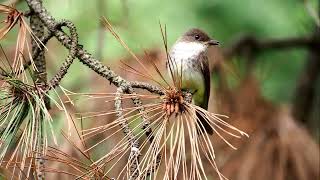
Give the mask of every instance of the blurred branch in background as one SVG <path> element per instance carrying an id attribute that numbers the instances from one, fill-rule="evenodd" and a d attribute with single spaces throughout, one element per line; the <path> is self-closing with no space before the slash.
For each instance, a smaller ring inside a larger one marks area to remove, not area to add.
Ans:
<path id="1" fill-rule="evenodd" d="M 129 16 L 129 9 L 128 0 L 121 0 L 122 5 L 122 9 L 124 18 L 123 22 L 122 22 L 125 27 L 128 26 Z"/>
<path id="2" fill-rule="evenodd" d="M 103 57 L 103 52 L 105 45 L 105 33 L 106 33 L 102 22 L 99 18 L 98 24 L 99 23 L 98 29 L 97 46 L 96 51 L 96 55 L 97 59 L 101 61 Z M 98 0 L 97 5 L 97 9 L 99 17 L 101 17 L 105 16 L 106 8 L 106 0 Z"/>
<path id="3" fill-rule="evenodd" d="M 109 33 L 107 32 L 106 32 L 102 22 L 100 18 L 103 17 L 108 17 L 109 13 L 110 14 L 108 10 L 108 0 L 97 0 L 97 2 L 96 2 L 99 19 L 98 33 L 97 40 L 96 54 L 96 58 L 101 61 L 103 60 L 103 53 L 106 49 L 106 33 Z M 120 1 L 121 5 L 121 12 L 123 17 L 122 17 L 121 21 L 114 22 L 112 23 L 114 26 L 126 28 L 128 26 L 129 12 L 128 1 L 126 0 L 122 0 Z"/>
<path id="4" fill-rule="evenodd" d="M 19 3 L 23 1 L 21 0 L 7 0 L 7 1 L 3 3 L 9 5 L 14 5 Z"/>
<path id="5" fill-rule="evenodd" d="M 297 83 L 297 85 L 293 105 L 293 109 L 292 111 L 295 118 L 307 126 L 312 132 L 319 131 L 316 127 L 317 127 L 317 122 L 319 121 L 318 117 L 312 118 L 312 111 L 319 111 L 315 113 L 320 113 L 319 107 L 317 108 L 318 104 L 316 101 L 318 100 L 317 96 L 319 96 L 319 91 L 317 94 L 317 85 L 319 85 L 320 75 L 320 43 L 319 43 L 313 45 L 308 48 L 308 55 L 306 63 L 304 68 Z M 319 42 L 320 40 L 320 1 L 318 1 L 318 11 L 312 7 L 310 0 L 304 0 L 305 5 L 310 15 L 314 20 L 316 25 L 315 29 L 314 38 Z"/>
<path id="6" fill-rule="evenodd" d="M 244 36 L 235 41 L 228 47 L 224 49 L 224 54 L 227 59 L 232 59 L 232 57 L 239 55 L 244 56 L 247 63 L 248 68 L 249 68 L 247 73 L 249 73 L 251 68 L 255 62 L 255 58 L 259 53 L 269 51 L 280 51 L 288 49 L 303 48 L 309 50 L 310 54 L 308 59 L 304 70 L 301 75 L 300 79 L 297 83 L 297 87 L 296 92 L 294 99 L 293 111 L 296 119 L 304 124 L 309 128 L 313 127 L 312 126 L 309 121 L 309 114 L 311 113 L 313 105 L 315 105 L 314 100 L 316 93 L 316 81 L 319 77 L 320 69 L 320 58 L 319 54 L 320 44 L 319 31 L 317 30 L 314 34 L 307 36 L 303 37 L 299 37 L 279 39 L 272 39 L 260 40 L 252 36 Z"/>
<path id="7" fill-rule="evenodd" d="M 232 41 L 231 45 L 225 48 L 223 52 L 227 60 L 239 55 L 244 57 L 245 63 L 248 68 L 246 72 L 248 76 L 240 84 L 240 91 L 235 90 L 230 96 L 221 96 L 224 101 L 233 100 L 228 103 L 239 111 L 247 111 L 250 116 L 240 119 L 234 114 L 230 113 L 231 119 L 236 122 L 238 118 L 242 124 L 248 123 L 249 125 L 261 122 L 261 126 L 254 127 L 252 131 L 248 131 L 253 135 L 248 143 L 243 149 L 235 152 L 236 156 L 233 156 L 228 164 L 233 167 L 236 163 L 232 161 L 240 158 L 239 162 L 244 164 L 234 169 L 228 177 L 235 176 L 242 177 L 242 179 L 248 179 L 252 172 L 258 177 L 263 175 L 260 171 L 251 170 L 255 168 L 267 169 L 266 166 L 256 166 L 252 162 L 255 157 L 262 157 L 259 161 L 265 162 L 270 164 L 270 169 L 274 168 L 279 170 L 279 172 L 286 171 L 289 162 L 289 169 L 293 171 L 297 168 L 297 176 L 306 173 L 310 170 L 310 177 L 317 177 L 317 169 L 318 161 L 309 157 L 317 157 L 316 151 L 318 147 L 302 126 L 296 123 L 292 117 L 292 112 L 295 118 L 310 128 L 310 122 L 309 120 L 312 109 L 317 109 L 316 104 L 314 100 L 317 95 L 316 88 L 317 78 L 319 81 L 320 60 L 319 53 L 320 45 L 319 30 L 313 34 L 297 37 L 278 39 L 261 39 L 256 36 L 244 36 L 238 39 Z M 292 109 L 292 111 L 282 110 L 276 105 L 267 101 L 261 95 L 259 90 L 260 86 L 251 74 L 252 68 L 256 63 L 258 54 L 268 51 L 280 51 L 299 48 L 308 50 L 310 54 L 306 62 L 306 65 L 298 81 Z M 96 48 L 96 59 L 89 53 L 76 41 L 72 40 L 73 28 L 69 28 L 70 34 L 66 33 L 59 25 L 59 24 L 39 2 L 39 0 L 26 0 L 35 13 L 42 21 L 48 29 L 47 36 L 39 37 L 45 45 L 52 36 L 56 37 L 61 44 L 70 50 L 70 55 L 71 59 L 67 58 L 66 62 L 61 68 L 65 73 L 71 64 L 75 56 L 85 65 L 102 77 L 118 88 L 117 97 L 115 104 L 119 119 L 123 119 L 121 96 L 128 93 L 135 95 L 135 88 L 146 90 L 152 93 L 163 95 L 164 90 L 150 84 L 136 81 L 129 81 L 123 78 L 102 63 L 105 37 L 101 22 L 99 26 L 98 38 Z M 130 135 L 128 135 L 131 146 L 132 173 L 133 177 L 138 177 L 136 166 L 139 161 L 139 148 L 140 144 Z M 150 137 L 151 144 L 153 139 L 147 116 L 139 98 L 131 98 L 136 108 L 142 116 L 145 124 L 142 128 L 147 137 Z M 125 20 L 115 24 L 122 25 L 127 22 L 129 9 L 127 0 L 122 0 Z M 106 2 L 103 0 L 98 0 L 98 13 L 101 17 L 106 11 Z M 306 6 L 309 13 L 314 19 L 317 25 L 319 25 L 319 16 L 313 17 L 314 14 L 313 9 L 309 5 L 309 1 L 305 0 Z M 125 121 L 121 129 L 126 133 L 133 134 L 128 127 Z M 33 57 L 37 57 L 41 52 L 38 47 L 33 53 Z M 60 81 L 65 74 L 58 76 L 56 85 L 59 85 Z M 312 153 L 303 150 L 304 147 L 311 149 Z M 276 164 L 278 159 L 281 165 L 278 169 Z M 298 133 L 299 138 L 290 138 Z M 303 166 L 303 163 L 308 163 L 313 162 L 307 165 Z M 246 169 L 239 173 L 240 168 Z M 245 153 L 245 157 L 240 153 Z M 290 158 L 295 160 L 290 162 Z M 301 169 L 301 165 L 306 169 Z M 268 175 L 266 179 L 271 179 Z M 249 151 L 253 146 L 253 150 Z M 261 156 L 259 154 L 265 154 Z"/>
<path id="8" fill-rule="evenodd" d="M 274 50 L 278 50 L 294 48 L 307 48 L 320 44 L 319 39 L 315 36 L 317 35 L 310 35 L 312 36 L 281 39 L 272 39 L 260 40 L 254 37 L 250 36 L 246 36 L 242 37 L 237 40 L 233 41 L 235 42 L 229 46 L 230 47 L 225 48 L 224 53 L 227 58 L 231 58 L 236 55 L 240 55 L 245 51 L 248 49 L 252 49 L 251 53 L 256 54 L 257 54 L 263 51 Z"/>
<path id="9" fill-rule="evenodd" d="M 317 106 L 317 94 L 319 97 L 319 90 L 317 93 L 317 80 L 320 80 L 320 44 L 318 43 L 313 45 L 308 48 L 309 52 L 305 66 L 301 74 L 297 84 L 293 106 L 293 113 L 296 119 L 304 124 L 312 131 L 316 131 L 316 122 L 320 120 L 317 118 L 312 119 L 311 115 L 313 110 L 316 111 L 320 111 L 319 107 L 317 108 L 312 108 Z M 315 38 L 320 42 L 320 26 L 315 31 Z"/>
<path id="10" fill-rule="evenodd" d="M 318 7 L 319 5 L 318 11 L 318 13 L 316 9 L 313 8 L 313 7 L 310 0 L 304 0 L 305 5 L 306 9 L 308 12 L 310 16 L 311 17 L 312 17 L 316 25 L 316 26 L 320 28 L 320 14 L 319 10 L 320 8 L 320 4 L 318 1 Z"/>
<path id="11" fill-rule="evenodd" d="M 244 36 L 238 39 L 223 51 L 226 60 L 231 60 L 236 56 L 241 56 L 246 69 L 244 78 L 240 80 L 238 87 L 231 89 L 228 85 L 227 81 L 220 66 L 214 68 L 215 72 L 219 77 L 217 98 L 222 100 L 222 106 L 218 107 L 225 110 L 229 115 L 233 117 L 233 123 L 243 128 L 252 135 L 249 141 L 240 145 L 239 151 L 233 152 L 227 152 L 223 147 L 216 144 L 219 148 L 225 152 L 225 157 L 222 161 L 222 169 L 223 173 L 232 179 L 242 180 L 253 179 L 298 179 L 319 179 L 319 151 L 318 144 L 310 134 L 315 134 L 319 133 L 318 124 L 319 120 L 319 116 L 311 117 L 313 111 L 320 112 L 319 105 L 319 92 L 320 68 L 320 38 L 319 28 L 315 33 L 301 37 L 274 39 L 261 39 L 251 36 Z M 293 98 L 293 106 L 280 106 L 269 101 L 261 95 L 261 85 L 258 83 L 256 75 L 252 73 L 253 67 L 258 60 L 257 56 L 268 51 L 278 51 L 282 53 L 290 49 L 305 49 L 310 53 L 306 60 L 306 64 L 296 84 L 296 92 Z M 263 161 L 263 165 L 259 164 Z"/>

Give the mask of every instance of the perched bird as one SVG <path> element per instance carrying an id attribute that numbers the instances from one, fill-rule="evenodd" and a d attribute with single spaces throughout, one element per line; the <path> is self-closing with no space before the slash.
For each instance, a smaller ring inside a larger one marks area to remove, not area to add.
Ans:
<path id="1" fill-rule="evenodd" d="M 193 28 L 184 33 L 175 43 L 172 47 L 169 54 L 169 58 L 166 63 L 169 73 L 174 73 L 182 78 L 181 83 L 181 90 L 187 90 L 192 93 L 192 103 L 204 109 L 208 110 L 208 104 L 210 93 L 210 77 L 209 64 L 207 54 L 207 50 L 209 46 L 219 45 L 219 42 L 210 38 L 205 32 L 197 28 Z M 213 129 L 203 117 L 197 112 L 197 116 L 199 119 L 200 127 L 204 127 L 205 131 L 209 134 L 213 134 Z"/>

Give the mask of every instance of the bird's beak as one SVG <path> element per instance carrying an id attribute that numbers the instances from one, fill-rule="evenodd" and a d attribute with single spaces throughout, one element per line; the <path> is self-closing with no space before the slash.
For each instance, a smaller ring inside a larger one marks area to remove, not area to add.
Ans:
<path id="1" fill-rule="evenodd" d="M 212 46 L 219 45 L 219 41 L 215 40 L 210 40 L 206 43 L 210 46 Z"/>

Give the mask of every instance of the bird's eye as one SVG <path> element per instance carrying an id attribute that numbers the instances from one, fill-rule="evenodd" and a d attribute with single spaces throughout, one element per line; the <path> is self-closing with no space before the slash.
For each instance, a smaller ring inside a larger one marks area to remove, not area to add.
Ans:
<path id="1" fill-rule="evenodd" d="M 198 40 L 200 39 L 200 36 L 199 35 L 195 35 L 195 39 Z"/>

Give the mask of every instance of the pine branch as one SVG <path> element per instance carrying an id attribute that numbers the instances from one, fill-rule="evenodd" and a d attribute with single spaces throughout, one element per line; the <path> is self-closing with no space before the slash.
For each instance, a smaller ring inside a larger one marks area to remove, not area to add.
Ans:
<path id="1" fill-rule="evenodd" d="M 36 51 L 40 51 L 39 52 L 37 56 L 33 57 L 33 59 L 36 69 L 34 72 L 36 86 L 40 87 L 44 87 L 47 83 L 47 78 L 46 63 L 43 49 L 39 47 L 39 46 L 35 39 L 31 39 L 32 52 Z M 45 151 L 44 150 L 44 143 L 43 133 L 39 133 L 37 139 L 38 139 L 36 143 L 38 144 L 37 147 L 38 147 L 37 152 L 41 152 L 36 154 L 36 173 L 37 179 L 42 180 L 45 176 L 45 172 L 43 171 L 45 167 L 45 161 L 43 157 L 45 155 L 41 153 Z M 34 14 L 31 14 L 30 19 L 30 27 L 36 38 L 40 38 L 44 36 L 44 28 L 43 24 L 39 18 L 39 17 Z M 45 104 L 48 109 L 50 108 L 50 101 L 48 97 L 44 97 Z M 38 119 L 39 123 L 37 124 L 41 124 L 42 121 L 44 121 L 44 116 L 45 115 L 41 114 Z M 34 129 L 40 129 L 40 132 L 43 132 L 43 127 L 39 125 L 38 127 L 36 124 L 35 122 Z M 42 0 L 40 0 L 39 3 L 42 4 Z"/>
<path id="2" fill-rule="evenodd" d="M 50 90 L 52 88 L 54 88 L 59 85 L 60 82 L 65 75 L 66 75 L 69 68 L 73 62 L 74 58 L 75 59 L 77 44 L 78 46 L 78 35 L 76 31 L 76 28 L 72 22 L 65 20 L 64 20 L 58 25 L 60 29 L 63 25 L 64 26 L 68 27 L 70 31 L 71 43 L 71 47 L 69 51 L 70 51 L 68 56 L 63 64 L 60 68 L 58 72 L 49 82 L 48 90 Z"/>
<path id="3" fill-rule="evenodd" d="M 139 143 L 135 136 L 133 132 L 130 128 L 127 121 L 126 121 L 124 115 L 123 117 L 123 113 L 122 102 L 121 97 L 124 92 L 123 88 L 121 87 L 120 86 L 117 90 L 115 100 L 115 111 L 116 109 L 118 119 L 121 123 L 120 124 L 121 129 L 122 127 L 123 132 L 127 138 L 130 145 L 130 153 L 128 161 L 130 173 L 130 179 L 136 179 L 138 178 L 140 174 L 138 170 L 137 170 L 139 167 L 139 158 L 140 154 L 139 147 Z"/>
<path id="4" fill-rule="evenodd" d="M 68 25 L 70 30 L 71 38 L 64 32 L 59 28 L 59 24 L 48 12 L 42 5 L 39 0 L 26 0 L 30 8 L 35 14 L 43 23 L 49 31 L 49 34 L 45 40 L 49 40 L 53 34 L 61 44 L 71 51 L 65 62 L 56 76 L 50 81 L 51 87 L 57 86 L 62 78 L 67 72 L 67 70 L 70 66 L 75 56 L 85 65 L 94 71 L 99 75 L 103 77 L 108 80 L 112 84 L 118 87 L 117 95 L 120 96 L 124 93 L 134 94 L 134 88 L 139 88 L 144 89 L 157 94 L 162 95 L 165 93 L 159 88 L 150 84 L 135 82 L 131 82 L 127 81 L 113 71 L 108 67 L 104 65 L 85 50 L 84 50 L 82 46 L 77 43 L 76 32 L 75 28 L 70 22 L 64 21 L 63 24 Z M 129 136 L 129 141 L 131 144 L 131 154 L 129 158 L 130 164 L 131 173 L 130 177 L 134 179 L 138 177 L 139 175 L 138 171 L 137 171 L 139 159 L 139 143 L 131 134 L 131 130 L 125 125 L 127 124 L 122 124 L 121 126 L 125 134 Z M 150 123 L 148 119 L 148 115 L 143 108 L 141 100 L 137 97 L 131 99 L 141 115 L 143 122 L 143 128 L 146 134 L 149 138 L 151 143 L 153 138 L 152 131 L 150 127 Z M 118 112 L 117 116 L 120 117 L 122 116 L 121 98 L 118 98 L 115 102 L 115 107 Z M 34 51 L 33 55 L 36 55 L 41 52 Z"/>
<path id="5" fill-rule="evenodd" d="M 47 78 L 46 65 L 43 48 L 37 47 L 39 46 L 37 42 L 34 40 L 32 40 L 31 43 L 32 48 L 32 52 L 37 51 L 39 51 L 38 55 L 34 57 L 33 58 L 36 68 L 35 74 L 36 82 L 37 83 L 42 84 L 46 84 Z M 43 24 L 39 18 L 35 14 L 31 14 L 30 17 L 30 26 L 32 31 L 37 38 L 42 38 L 44 35 L 44 28 Z M 40 4 L 42 4 L 42 1 L 39 1 Z"/>

